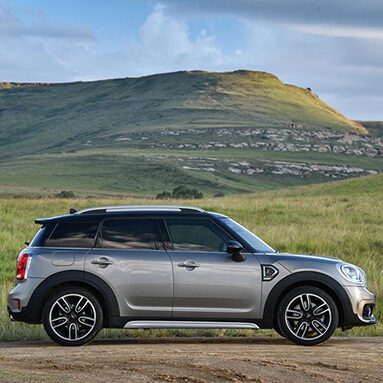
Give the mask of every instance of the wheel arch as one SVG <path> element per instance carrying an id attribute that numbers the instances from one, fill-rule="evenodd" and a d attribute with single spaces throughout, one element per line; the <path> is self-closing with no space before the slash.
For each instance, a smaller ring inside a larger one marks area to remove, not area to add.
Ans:
<path id="1" fill-rule="evenodd" d="M 272 323 L 275 327 L 277 317 L 276 313 L 279 305 L 283 297 L 290 291 L 295 288 L 303 286 L 311 286 L 319 288 L 329 294 L 336 304 L 339 314 L 339 321 L 338 326 L 343 327 L 345 322 L 345 315 L 351 310 L 351 302 L 344 288 L 335 280 L 327 275 L 316 272 L 299 272 L 288 276 L 283 279 L 274 286 L 267 298 L 264 308 L 263 317 L 268 323 Z"/>
<path id="2" fill-rule="evenodd" d="M 42 282 L 34 291 L 28 304 L 29 317 L 28 323 L 41 323 L 43 307 L 51 295 L 63 288 L 73 286 L 77 286 L 85 288 L 95 295 L 98 298 L 104 314 L 104 324 L 106 328 L 110 324 L 108 323 L 113 321 L 112 317 L 117 317 L 120 315 L 118 301 L 112 289 L 104 280 L 93 274 L 81 271 L 63 271 L 51 275 Z"/>

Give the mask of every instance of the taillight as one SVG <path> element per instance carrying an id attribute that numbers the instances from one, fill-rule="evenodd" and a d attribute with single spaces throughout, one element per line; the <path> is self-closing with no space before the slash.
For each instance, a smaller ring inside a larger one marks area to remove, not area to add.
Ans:
<path id="1" fill-rule="evenodd" d="M 18 259 L 17 265 L 16 278 L 18 281 L 22 281 L 25 280 L 25 276 L 27 268 L 28 260 L 29 256 L 26 252 L 25 254 L 21 254 Z"/>

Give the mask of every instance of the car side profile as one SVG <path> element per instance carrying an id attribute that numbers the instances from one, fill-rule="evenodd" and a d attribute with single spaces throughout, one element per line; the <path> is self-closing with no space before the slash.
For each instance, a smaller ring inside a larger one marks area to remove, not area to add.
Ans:
<path id="1" fill-rule="evenodd" d="M 360 268 L 335 258 L 309 255 L 278 253 L 251 232 L 227 216 L 188 206 L 113 206 L 91 208 L 80 211 L 71 209 L 71 214 L 35 220 L 41 227 L 33 239 L 17 257 L 16 286 L 8 295 L 8 310 L 11 320 L 43 325 L 53 341 L 66 346 L 80 346 L 92 340 L 102 328 L 243 328 L 248 329 L 273 328 L 282 336 L 299 345 L 316 345 L 329 339 L 337 327 L 347 330 L 353 327 L 375 324 L 374 311 L 377 299 L 367 288 L 366 275 Z"/>

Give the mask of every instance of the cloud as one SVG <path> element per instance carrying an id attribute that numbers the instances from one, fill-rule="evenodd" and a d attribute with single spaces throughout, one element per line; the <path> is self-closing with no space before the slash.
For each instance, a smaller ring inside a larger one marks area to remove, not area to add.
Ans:
<path id="1" fill-rule="evenodd" d="M 155 73 L 161 71 L 193 69 L 207 64 L 212 67 L 221 64 L 225 59 L 220 46 L 217 42 L 215 36 L 207 34 L 205 30 L 201 30 L 198 36 L 194 40 L 190 37 L 189 26 L 184 22 L 166 14 L 164 5 L 157 4 L 152 12 L 141 27 L 139 31 L 140 41 L 130 45 L 128 49 L 128 56 L 132 58 L 131 64 L 141 69 L 141 74 L 148 73 Z"/>
<path id="2" fill-rule="evenodd" d="M 39 38 L 60 39 L 80 41 L 96 41 L 94 34 L 88 26 L 54 25 L 46 21 L 44 17 L 42 17 L 29 23 L 26 22 L 21 19 L 12 8 L 0 5 L 0 36 L 5 37 L 24 37 Z"/>
<path id="3" fill-rule="evenodd" d="M 202 28 L 195 38 L 191 37 L 188 24 L 176 17 L 167 15 L 163 5 L 157 4 L 139 29 L 139 40 L 127 42 L 124 48 L 117 52 L 101 53 L 98 49 L 97 40 L 90 28 L 86 26 L 54 25 L 41 13 L 32 13 L 32 21 L 26 22 L 11 7 L 0 7 L 0 55 L 1 81 L 49 82 L 98 79 L 144 75 L 170 71 L 204 68 L 213 69 L 231 59 L 224 55 L 214 35 L 207 34 Z"/>
<path id="4" fill-rule="evenodd" d="M 334 26 L 330 27 L 326 25 L 290 25 L 293 29 L 304 32 L 309 34 L 313 34 L 331 37 L 344 37 L 360 39 L 383 40 L 383 28 L 351 27 L 338 26 Z"/>
<path id="5" fill-rule="evenodd" d="M 376 27 L 381 28 L 383 23 L 383 2 L 380 0 L 349 0 L 345 1 L 339 0 L 232 0 L 162 0 L 163 3 L 169 6 L 169 11 L 178 14 L 191 14 L 215 16 L 222 14 L 243 17 L 249 19 L 280 23 L 289 23 L 294 24 L 298 23 L 309 24 L 354 26 L 367 27 Z"/>
<path id="6" fill-rule="evenodd" d="M 76 26 L 52 23 L 42 14 L 37 12 L 28 14 L 23 18 L 10 7 L 0 6 L 0 81 L 43 82 L 70 81 L 82 72 L 81 67 L 87 57 L 94 48 L 96 41 L 94 34 L 88 26 Z"/>

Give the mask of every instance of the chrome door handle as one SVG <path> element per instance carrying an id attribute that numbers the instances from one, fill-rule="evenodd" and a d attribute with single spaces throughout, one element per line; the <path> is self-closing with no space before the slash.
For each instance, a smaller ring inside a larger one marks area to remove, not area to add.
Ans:
<path id="1" fill-rule="evenodd" d="M 180 267 L 193 268 L 200 267 L 200 264 L 197 263 L 192 260 L 188 260 L 182 263 L 178 263 L 177 266 Z"/>
<path id="2" fill-rule="evenodd" d="M 93 260 L 89 263 L 96 265 L 99 265 L 101 267 L 106 267 L 114 263 L 106 258 L 100 258 L 97 260 Z"/>

